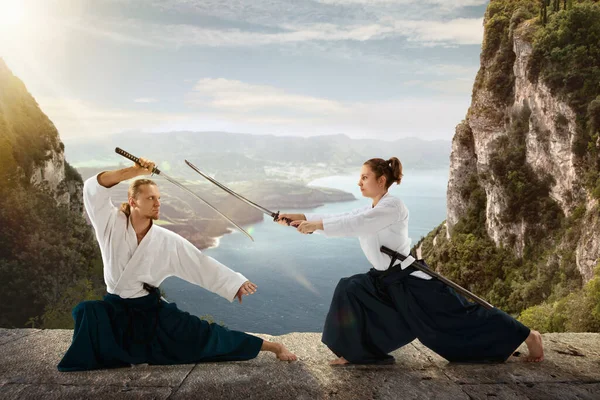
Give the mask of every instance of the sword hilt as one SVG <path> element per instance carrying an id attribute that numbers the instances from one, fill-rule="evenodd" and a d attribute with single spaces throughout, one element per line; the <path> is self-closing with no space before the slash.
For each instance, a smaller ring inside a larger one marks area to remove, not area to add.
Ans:
<path id="1" fill-rule="evenodd" d="M 273 218 L 273 219 L 276 223 L 279 219 L 279 216 L 280 212 L 278 211 L 272 214 Z M 284 218 L 281 219 L 289 226 L 291 226 L 291 224 L 292 220 L 284 217 Z M 308 233 L 310 234 L 314 233 L 312 232 Z"/>
<path id="2" fill-rule="evenodd" d="M 278 211 L 272 214 L 272 216 L 274 221 L 276 222 L 279 220 L 279 216 L 280 212 Z M 289 227 L 292 221 L 288 218 L 282 218 L 283 222 L 284 221 Z"/>
<path id="3" fill-rule="evenodd" d="M 134 162 L 139 165 L 141 165 L 140 162 L 139 158 L 124 150 L 116 146 L 115 151 L 116 153 Z M 159 175 L 162 172 L 155 166 L 152 171 L 153 174 Z"/>

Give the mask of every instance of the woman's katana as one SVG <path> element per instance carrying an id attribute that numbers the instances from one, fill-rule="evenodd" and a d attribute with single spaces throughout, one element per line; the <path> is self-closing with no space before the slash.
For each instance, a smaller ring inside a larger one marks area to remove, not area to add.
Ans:
<path id="1" fill-rule="evenodd" d="M 273 212 L 255 203 L 241 195 L 235 192 L 227 187 L 201 171 L 189 161 L 185 159 L 185 163 L 196 172 L 223 190 L 242 201 L 251 206 L 272 217 L 274 221 L 277 221 L 279 217 L 279 212 Z M 284 217 L 284 220 L 288 225 L 292 222 L 288 219 Z"/>
<path id="2" fill-rule="evenodd" d="M 430 268 L 416 260 L 414 260 L 410 265 L 416 269 L 436 278 L 452 288 L 464 296 L 479 304 L 487 309 L 492 309 L 494 306 L 461 286 L 446 278 Z M 391 257 L 390 269 L 396 259 L 403 261 L 408 258 L 407 256 L 381 245 L 380 251 Z"/>

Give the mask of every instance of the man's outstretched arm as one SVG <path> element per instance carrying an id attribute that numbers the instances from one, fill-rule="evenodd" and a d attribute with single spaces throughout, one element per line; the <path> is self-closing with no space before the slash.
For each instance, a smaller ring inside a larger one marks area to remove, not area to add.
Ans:
<path id="1" fill-rule="evenodd" d="M 121 169 L 103 172 L 98 175 L 98 183 L 104 187 L 109 188 L 123 181 L 134 178 L 141 175 L 147 175 L 151 173 L 156 163 L 140 157 L 140 164 L 134 164 L 133 166 Z"/>

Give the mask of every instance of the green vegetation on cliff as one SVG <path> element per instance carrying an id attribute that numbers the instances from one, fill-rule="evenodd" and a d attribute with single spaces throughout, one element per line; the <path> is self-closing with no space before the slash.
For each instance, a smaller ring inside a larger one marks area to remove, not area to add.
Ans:
<path id="1" fill-rule="evenodd" d="M 489 157 L 489 173 L 471 176 L 459 190 L 463 200 L 467 205 L 466 211 L 452 229 L 451 239 L 447 239 L 445 224 L 441 225 L 420 242 L 424 258 L 442 273 L 508 312 L 521 315 L 521 319 L 531 327 L 544 331 L 600 331 L 600 267 L 596 268 L 594 277 L 585 286 L 575 264 L 575 253 L 586 209 L 584 202 L 572 204 L 573 210 L 567 218 L 549 192 L 554 182 L 552 176 L 533 170 L 526 160 L 526 138 L 530 128 L 530 111 L 527 104 L 514 105 L 514 79 L 513 66 L 516 56 L 513 50 L 513 33 L 520 23 L 527 20 L 526 38 L 532 41 L 533 52 L 528 69 L 531 82 L 542 82 L 550 88 L 553 94 L 570 105 L 577 115 L 577 130 L 572 152 L 578 157 L 582 180 L 592 197 L 600 198 L 600 139 L 600 3 L 591 1 L 569 2 L 560 7 L 553 4 L 543 11 L 538 1 L 492 0 L 486 12 L 484 41 L 482 49 L 482 65 L 475 82 L 474 91 L 485 90 L 491 95 L 490 102 L 479 103 L 470 113 L 483 113 L 498 127 L 504 127 L 506 133 L 492 142 L 492 151 Z M 523 226 L 524 243 L 516 243 L 516 237 L 504 247 L 498 247 L 486 232 L 486 194 L 481 185 L 485 182 L 496 186 L 506 203 L 506 212 L 497 223 L 514 227 Z M 559 115 L 554 122 L 559 126 L 565 126 L 569 122 L 564 115 Z M 543 140 L 545 132 L 536 132 L 537 138 L 543 146 L 550 146 Z M 540 12 L 548 18 L 545 25 L 539 18 Z M 458 137 L 464 142 L 472 139 Z"/>
<path id="2" fill-rule="evenodd" d="M 71 210 L 68 205 L 59 205 L 51 191 L 43 185 L 34 185 L 30 183 L 32 172 L 54 156 L 62 153 L 62 144 L 58 138 L 58 133 L 52 123 L 42 112 L 21 81 L 10 72 L 0 59 L 0 278 L 3 287 L 0 293 L 0 327 L 20 327 L 29 326 L 51 328 L 72 328 L 71 308 L 80 301 L 99 297 L 103 288 L 102 266 L 99 250 L 91 229 L 79 211 Z M 81 176 L 65 161 L 65 180 L 81 185 Z"/>

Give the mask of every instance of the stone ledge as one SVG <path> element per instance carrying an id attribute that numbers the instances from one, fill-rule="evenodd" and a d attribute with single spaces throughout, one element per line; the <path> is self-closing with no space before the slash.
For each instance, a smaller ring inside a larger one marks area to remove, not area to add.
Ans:
<path id="1" fill-rule="evenodd" d="M 590 333 L 545 334 L 546 360 L 539 364 L 521 362 L 519 357 L 512 357 L 507 363 L 487 365 L 449 363 L 416 341 L 393 353 L 397 361 L 395 365 L 331 367 L 326 363 L 332 356 L 326 347 L 322 344 L 318 333 L 293 333 L 276 337 L 260 334 L 263 338 L 282 342 L 299 356 L 299 361 L 291 363 L 277 361 L 272 354 L 260 354 L 256 359 L 242 362 L 209 363 L 169 366 L 152 366 L 144 365 L 127 368 L 82 372 L 60 373 L 55 367 L 71 342 L 72 330 L 0 329 L 0 399 L 29 398 L 33 399 L 84 398 L 106 399 L 111 398 L 134 398 L 177 399 L 194 398 L 249 399 L 485 399 L 600 399 L 600 334 Z"/>

